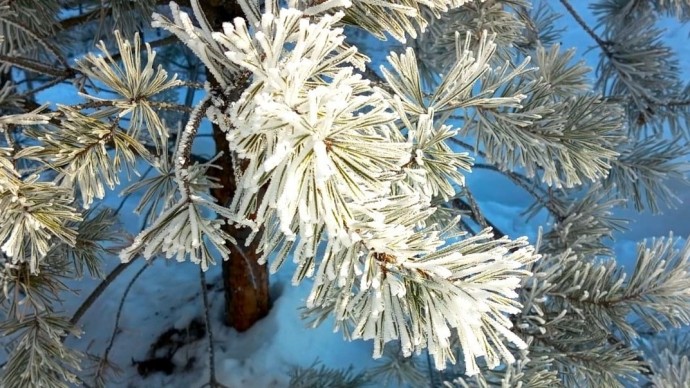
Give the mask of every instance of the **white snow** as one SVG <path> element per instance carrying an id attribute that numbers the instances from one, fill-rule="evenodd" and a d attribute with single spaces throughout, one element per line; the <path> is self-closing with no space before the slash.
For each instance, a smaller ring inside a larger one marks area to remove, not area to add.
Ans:
<path id="1" fill-rule="evenodd" d="M 229 387 L 285 387 L 289 380 L 288 373 L 291 365 L 307 366 L 318 360 L 328 367 L 345 368 L 352 364 L 356 371 L 375 365 L 371 357 L 372 345 L 365 341 L 345 342 L 340 333 L 333 333 L 329 321 L 315 329 L 307 328 L 305 322 L 300 319 L 298 308 L 303 306 L 309 287 L 291 287 L 284 277 L 273 277 L 271 289 L 274 300 L 270 314 L 245 333 L 239 333 L 221 323 L 223 295 L 219 267 L 214 267 L 207 272 L 207 282 L 214 287 L 209 292 L 216 359 L 216 378 Z M 200 387 L 208 381 L 207 337 L 178 349 L 172 359 L 176 366 L 175 374 L 152 373 L 145 378 L 139 375 L 131 360 L 142 361 L 146 359 L 149 348 L 164 331 L 173 328 L 183 331 L 194 318 L 203 320 L 198 267 L 188 262 L 180 263 L 155 260 L 133 286 L 123 308 L 123 312 L 111 354 L 110 360 L 122 369 L 122 375 L 114 377 L 110 387 Z M 128 279 L 142 266 L 137 263 L 117 280 L 82 319 L 84 331 L 82 338 L 69 340 L 68 345 L 84 349 L 95 354 L 102 354 L 114 325 L 115 313 Z M 195 359 L 190 370 L 184 370 L 191 358 Z"/>

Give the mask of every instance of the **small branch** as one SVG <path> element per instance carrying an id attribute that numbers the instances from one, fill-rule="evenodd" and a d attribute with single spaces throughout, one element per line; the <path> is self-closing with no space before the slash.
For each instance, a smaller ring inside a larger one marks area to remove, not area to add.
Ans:
<path id="1" fill-rule="evenodd" d="M 197 89 L 203 89 L 204 85 L 203 83 L 199 82 L 181 81 L 182 82 L 181 85 L 187 87 Z"/>
<path id="2" fill-rule="evenodd" d="M 0 61 L 14 66 L 26 70 L 41 74 L 57 77 L 63 77 L 68 78 L 73 76 L 76 74 L 76 70 L 70 67 L 63 69 L 56 69 L 51 65 L 41 63 L 28 58 L 15 56 L 0 55 Z"/>
<path id="3" fill-rule="evenodd" d="M 17 96 L 20 98 L 24 99 L 28 98 L 42 91 L 50 88 L 55 85 L 60 83 L 70 78 L 66 74 L 55 78 L 42 84 L 42 85 L 31 90 L 29 90 Z"/>
<path id="4" fill-rule="evenodd" d="M 209 381 L 201 387 L 222 388 L 229 388 L 217 381 L 215 373 L 215 363 L 214 342 L 212 329 L 210 319 L 210 307 L 208 299 L 208 293 L 206 287 L 205 272 L 199 266 L 201 292 L 204 309 L 204 315 L 206 330 L 208 338 L 208 351 L 209 373 Z"/>
<path id="5" fill-rule="evenodd" d="M 145 100 L 149 105 L 154 108 L 164 110 L 172 110 L 186 113 L 190 113 L 194 110 L 190 106 L 166 102 L 158 101 L 153 101 Z M 73 108 L 78 110 L 99 108 L 102 107 L 111 107 L 116 106 L 116 103 L 122 100 L 94 100 L 85 103 L 72 106 Z"/>
<path id="6" fill-rule="evenodd" d="M 103 9 L 109 14 L 113 12 L 111 7 L 103 8 L 100 7 L 93 10 L 70 18 L 64 19 L 60 21 L 60 29 L 66 30 L 97 19 L 101 16 Z"/>
<path id="7" fill-rule="evenodd" d="M 84 148 L 71 154 L 71 158 L 66 161 L 65 160 L 65 164 L 72 162 L 81 156 L 86 154 L 93 149 L 102 145 L 110 143 L 114 137 L 116 132 L 120 129 L 119 123 L 120 117 L 116 116 L 109 128 L 110 132 L 109 132 L 98 139 L 94 142 L 89 144 L 84 142 Z M 46 166 L 50 167 L 49 165 Z"/>
<path id="8" fill-rule="evenodd" d="M 689 106 L 690 104 L 690 99 L 685 99 L 687 100 L 671 100 L 667 102 L 664 105 L 671 107 L 678 106 Z"/>
<path id="9" fill-rule="evenodd" d="M 482 228 L 482 229 L 486 229 L 490 227 L 480 210 L 478 204 L 471 193 L 467 187 L 464 187 L 463 191 L 470 207 L 470 210 L 475 220 Z"/>
<path id="10" fill-rule="evenodd" d="M 472 209 L 470 205 L 466 202 L 459 198 L 456 198 L 451 201 L 451 203 L 453 206 L 461 210 L 471 211 L 469 212 L 472 213 Z M 504 233 L 490 221 L 484 218 L 484 221 L 488 227 L 492 228 L 493 232 L 495 238 L 501 238 L 507 235 Z M 471 218 L 478 222 L 475 218 L 474 213 Z"/>
<path id="11" fill-rule="evenodd" d="M 512 171 L 505 171 L 493 165 L 480 163 L 475 163 L 473 167 L 492 170 L 503 174 L 516 184 L 533 196 L 536 200 L 556 217 L 562 217 L 561 213 L 540 195 L 533 188 L 528 185 L 529 179 L 519 174 Z M 464 148 L 475 152 L 484 159 L 488 159 L 488 155 L 484 152 L 461 140 L 454 138 L 450 138 L 451 142 Z"/>
<path id="12" fill-rule="evenodd" d="M 190 163 L 191 157 L 192 144 L 205 113 L 208 108 L 212 106 L 212 99 L 213 93 L 209 93 L 192 111 L 190 117 L 182 132 L 179 142 L 179 146 L 175 156 L 175 173 L 180 185 L 180 190 L 183 195 L 189 196 L 191 193 L 189 179 L 185 172 Z M 235 101 L 239 99 L 241 92 L 245 89 L 238 86 L 245 84 L 251 74 L 244 72 L 235 81 L 236 86 L 228 97 L 231 101 Z"/>
<path id="13" fill-rule="evenodd" d="M 453 143 L 462 147 L 468 150 L 472 151 L 476 153 L 483 158 L 487 159 L 487 154 L 484 152 L 471 145 L 453 137 L 452 136 L 449 140 Z"/>
<path id="14" fill-rule="evenodd" d="M 151 266 L 146 262 L 132 278 L 126 287 L 122 297 L 120 301 L 116 315 L 115 323 L 108 344 L 106 348 L 100 364 L 96 375 L 97 377 L 101 374 L 102 368 L 106 365 L 108 361 L 108 357 L 113 346 L 115 338 L 118 333 L 119 328 L 119 324 L 125 300 L 129 293 L 133 285 L 143 272 Z"/>
<path id="15" fill-rule="evenodd" d="M 192 113 L 193 109 L 191 106 L 171 103 L 166 102 L 154 101 L 148 101 L 148 103 L 151 107 L 163 110 L 172 110 L 180 112 L 188 113 Z"/>
<path id="16" fill-rule="evenodd" d="M 575 20 L 583 29 L 601 48 L 604 52 L 609 58 L 613 57 L 613 53 L 610 51 L 609 47 L 610 45 L 602 39 L 594 32 L 584 20 L 577 12 L 572 6 L 568 0 L 559 0 L 562 4 Z"/>
<path id="17" fill-rule="evenodd" d="M 573 18 L 588 35 L 592 37 L 597 44 L 605 51 L 609 54 L 608 49 L 608 45 L 598 34 L 591 29 L 587 23 L 573 7 L 569 0 L 559 0 L 563 6 Z"/>
<path id="18" fill-rule="evenodd" d="M 63 30 L 67 30 L 74 27 L 78 27 L 85 23 L 93 21 L 101 21 L 105 17 L 112 15 L 112 7 L 97 7 L 90 11 L 59 21 L 60 27 Z M 169 5 L 169 0 L 157 0 L 155 5 Z M 189 6 L 189 0 L 176 1 L 181 6 Z"/>
<path id="19" fill-rule="evenodd" d="M 94 101 L 90 101 L 82 104 L 73 105 L 72 108 L 76 110 L 93 109 L 103 107 L 111 107 L 115 105 L 113 100 L 95 100 Z"/>
<path id="20" fill-rule="evenodd" d="M 76 325 L 86 312 L 116 278 L 130 265 L 136 261 L 134 260 L 126 263 L 121 263 L 112 271 L 108 275 L 91 293 L 83 303 L 79 307 L 70 320 L 71 325 Z M 68 337 L 63 337 L 63 341 Z"/>
<path id="21" fill-rule="evenodd" d="M 56 50 L 55 45 L 48 42 L 43 38 L 46 38 L 37 34 L 28 26 L 16 20 L 12 20 L 4 19 L 5 23 L 15 24 L 14 25 L 32 38 L 45 49 L 54 56 L 63 67 L 68 68 L 70 67 L 66 59 L 61 53 Z"/>
<path id="22" fill-rule="evenodd" d="M 175 156 L 175 172 L 180 188 L 181 193 L 188 198 L 191 194 L 189 177 L 185 172 L 190 163 L 191 157 L 191 153 L 193 141 L 197 133 L 205 112 L 212 105 L 210 95 L 207 95 L 192 111 L 189 119 L 183 130 L 179 142 L 179 146 Z"/>
<path id="23" fill-rule="evenodd" d="M 504 175 L 514 183 L 525 190 L 528 193 L 545 208 L 558 218 L 563 216 L 549 201 L 544 199 L 546 195 L 545 193 L 539 194 L 535 188 L 528 186 L 529 179 L 524 176 L 514 172 L 502 170 L 495 166 L 487 164 L 477 163 L 472 166 L 476 168 L 485 169 L 500 173 Z"/>

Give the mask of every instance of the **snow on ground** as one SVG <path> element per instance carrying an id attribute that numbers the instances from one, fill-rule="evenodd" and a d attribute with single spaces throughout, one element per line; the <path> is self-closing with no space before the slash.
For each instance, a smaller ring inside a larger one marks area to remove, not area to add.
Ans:
<path id="1" fill-rule="evenodd" d="M 147 267 L 132 285 L 123 306 L 108 360 L 121 370 L 118 374 L 108 373 L 110 387 L 200 387 L 208 382 L 208 339 L 205 334 L 199 267 L 191 263 L 160 259 L 147 262 L 138 258 L 112 283 L 81 319 L 82 337 L 68 339 L 67 344 L 90 355 L 102 357 L 116 325 L 116 314 L 126 289 L 133 278 L 142 268 Z M 370 342 L 360 341 L 346 342 L 340 332 L 334 334 L 332 320 L 328 320 L 315 329 L 308 328 L 299 311 L 309 293 L 310 281 L 305 281 L 301 287 L 293 287 L 290 282 L 295 265 L 289 262 L 270 279 L 273 306 L 269 314 L 248 331 L 240 334 L 222 323 L 223 297 L 220 265 L 211 267 L 206 274 L 216 357 L 216 377 L 228 387 L 287 387 L 291 365 L 306 367 L 318 361 L 326 367 L 346 369 L 351 366 L 355 372 L 376 365 L 371 356 L 373 348 Z M 99 282 L 86 278 L 68 285 L 81 289 L 78 295 L 65 295 L 63 310 L 72 313 Z M 127 198 L 121 211 L 122 227 L 130 233 L 137 232 L 141 221 L 132 211 L 140 199 L 137 193 Z M 106 193 L 105 205 L 116 209 L 123 199 L 117 196 L 118 189 Z M 174 349 L 174 373 L 169 375 L 162 371 L 172 366 L 161 361 Z M 116 256 L 104 263 L 106 274 L 120 263 Z M 94 371 L 87 369 L 83 375 L 88 383 Z M 141 163 L 136 170 L 143 172 L 147 167 Z M 160 346 L 156 352 L 149 352 L 157 342 Z M 121 174 L 123 185 L 127 182 L 126 174 Z"/>
<path id="2" fill-rule="evenodd" d="M 123 308 L 123 312 L 112 350 L 110 360 L 122 368 L 122 375 L 113 377 L 112 387 L 199 387 L 208 382 L 208 339 L 195 334 L 203 320 L 203 314 L 198 267 L 188 262 L 180 263 L 156 260 L 145 271 L 132 288 Z M 352 362 L 356 371 L 373 365 L 370 344 L 360 341 L 348 343 L 343 341 L 341 333 L 333 333 L 328 321 L 316 329 L 307 328 L 299 316 L 298 308 L 303 304 L 308 290 L 304 287 L 294 287 L 284 283 L 284 276 L 274 276 L 272 290 L 274 301 L 270 314 L 245 333 L 238 333 L 222 324 L 223 293 L 219 267 L 214 267 L 207 274 L 216 360 L 216 377 L 228 387 L 285 387 L 289 380 L 287 374 L 291 365 L 307 366 L 318 360 L 328 367 L 347 368 Z M 114 315 L 128 279 L 143 265 L 137 263 L 107 291 L 83 319 L 84 335 L 78 341 L 70 341 L 70 345 L 85 346 L 99 355 L 106 346 L 114 325 Z M 133 361 L 142 361 L 164 356 L 186 338 L 195 339 L 192 343 L 178 347 L 172 358 L 175 368 L 174 373 L 153 372 L 142 377 L 136 368 L 156 367 L 155 363 L 133 365 Z M 149 353 L 150 347 L 166 331 L 173 334 L 154 355 Z"/>

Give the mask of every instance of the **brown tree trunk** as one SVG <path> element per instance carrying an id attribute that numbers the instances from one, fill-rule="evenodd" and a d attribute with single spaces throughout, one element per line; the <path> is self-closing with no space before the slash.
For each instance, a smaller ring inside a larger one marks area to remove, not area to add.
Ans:
<path id="1" fill-rule="evenodd" d="M 246 247 L 244 245 L 249 232 L 246 228 L 238 229 L 228 225 L 224 225 L 224 230 L 235 238 L 242 251 L 228 243 L 231 253 L 228 260 L 222 263 L 222 273 L 224 285 L 225 303 L 225 323 L 241 332 L 247 330 L 256 322 L 268 314 L 269 308 L 269 287 L 267 266 L 258 264 L 259 256 L 256 251 L 257 246 L 256 242 Z M 214 162 L 222 169 L 209 169 L 210 174 L 218 179 L 223 187 L 219 189 L 212 190 L 212 194 L 221 205 L 227 205 L 231 200 L 236 188 L 232 164 L 225 135 L 217 125 L 213 125 L 213 137 L 215 141 L 217 152 L 223 151 L 223 156 Z M 236 1 L 202 0 L 201 4 L 209 22 L 215 30 L 220 30 L 222 22 L 229 21 L 243 14 Z M 207 72 L 207 79 L 213 84 L 216 80 Z"/>
<path id="2" fill-rule="evenodd" d="M 238 229 L 226 224 L 222 228 L 235 238 L 240 249 L 234 246 L 230 246 L 231 252 L 229 259 L 222 263 L 222 270 L 225 298 L 225 323 L 241 332 L 248 329 L 257 321 L 265 316 L 269 309 L 269 287 L 267 266 L 258 264 L 259 257 L 256 251 L 257 245 L 255 241 L 245 248 L 246 237 L 249 232 L 247 228 Z M 231 199 L 235 189 L 234 177 L 225 134 L 214 124 L 213 131 L 217 151 L 224 151 L 224 155 L 214 163 L 218 165 L 223 169 L 212 169 L 211 174 L 216 176 L 223 184 L 222 188 L 213 190 L 212 194 L 216 197 L 221 204 L 228 204 Z"/>

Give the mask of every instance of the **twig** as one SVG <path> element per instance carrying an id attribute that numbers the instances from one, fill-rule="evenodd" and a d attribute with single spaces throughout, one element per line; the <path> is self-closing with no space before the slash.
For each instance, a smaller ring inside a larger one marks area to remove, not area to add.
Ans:
<path id="1" fill-rule="evenodd" d="M 71 325 L 76 325 L 85 313 L 100 296 L 111 283 L 130 265 L 136 261 L 134 260 L 130 261 L 130 262 L 118 264 L 108 275 L 91 293 L 87 298 L 79 307 L 70 320 Z M 68 337 L 63 337 L 62 342 L 63 341 Z"/>
<path id="2" fill-rule="evenodd" d="M 568 0 L 559 0 L 562 4 L 575 20 L 583 29 L 601 48 L 604 52 L 609 58 L 613 57 L 613 53 L 610 51 L 609 47 L 610 45 L 602 39 L 594 32 L 584 20 L 577 12 L 572 6 Z"/>
<path id="3" fill-rule="evenodd" d="M 100 16 L 102 8 L 99 7 L 91 11 L 83 13 L 79 15 L 65 19 L 60 21 L 60 28 L 64 30 L 95 20 Z M 113 12 L 111 7 L 105 8 L 108 12 Z"/>
<path id="4" fill-rule="evenodd" d="M 215 373 L 215 359 L 213 334 L 210 321 L 210 308 L 208 300 L 208 293 L 206 287 L 205 272 L 199 266 L 200 281 L 201 291 L 204 309 L 204 314 L 206 330 L 208 337 L 209 379 L 209 381 L 201 387 L 220 388 L 229 388 L 217 381 Z"/>
<path id="5" fill-rule="evenodd" d="M 91 21 L 101 20 L 104 10 L 105 12 L 105 16 L 110 16 L 112 13 L 112 7 L 99 7 L 92 10 L 60 21 L 60 28 L 64 30 L 72 28 Z M 182 0 L 180 1 L 176 1 L 180 6 L 189 7 L 189 0 Z M 157 0 L 155 5 L 166 5 L 170 2 L 167 0 Z"/>
<path id="6" fill-rule="evenodd" d="M 560 211 L 556 208 L 549 201 L 545 199 L 546 193 L 539 193 L 532 187 L 528 186 L 529 179 L 515 172 L 502 170 L 493 165 L 477 163 L 472 166 L 476 168 L 486 169 L 500 173 L 504 175 L 514 183 L 525 190 L 528 193 L 539 203 L 546 209 L 552 213 L 552 215 L 558 218 L 563 216 Z"/>
<path id="7" fill-rule="evenodd" d="M 44 39 L 45 37 L 39 35 L 28 26 L 17 20 L 12 20 L 4 19 L 4 23 L 7 23 L 15 25 L 18 28 L 22 30 L 22 32 L 30 36 L 39 44 L 55 57 L 62 66 L 66 68 L 70 67 L 65 57 L 61 53 L 56 50 L 55 45 L 48 42 Z"/>
<path id="8" fill-rule="evenodd" d="M 204 86 L 203 83 L 199 82 L 181 81 L 181 85 L 187 87 L 195 89 L 203 89 Z"/>
<path id="9" fill-rule="evenodd" d="M 156 101 L 148 101 L 148 103 L 151 107 L 163 110 L 173 110 L 186 113 L 191 113 L 194 109 L 190 106 L 166 102 Z"/>
<path id="10" fill-rule="evenodd" d="M 62 75 L 44 83 L 42 85 L 31 90 L 26 91 L 18 96 L 19 98 L 24 99 L 29 97 L 39 92 L 47 89 L 69 78 L 67 75 Z"/>
<path id="11" fill-rule="evenodd" d="M 98 370 L 96 376 L 100 375 L 102 369 L 102 365 L 108 361 L 108 357 L 112 348 L 114 344 L 114 341 L 119 329 L 119 324 L 125 300 L 131 289 L 133 285 L 143 272 L 151 266 L 146 262 L 139 270 L 131 279 L 126 287 L 122 297 L 120 301 L 116 315 L 115 325 L 114 326 L 109 341 L 102 358 L 101 365 Z"/>
<path id="12" fill-rule="evenodd" d="M 193 141 L 197 133 L 202 120 L 206 111 L 212 104 L 210 95 L 207 95 L 192 111 L 189 119 L 181 135 L 178 148 L 175 153 L 175 173 L 179 186 L 180 192 L 184 195 L 186 200 L 190 200 L 191 193 L 189 177 L 186 172 L 191 160 L 191 153 Z"/>
<path id="13" fill-rule="evenodd" d="M 148 105 L 154 108 L 164 110 L 173 110 L 187 113 L 191 113 L 193 109 L 192 107 L 185 105 L 178 104 L 166 102 L 158 101 L 147 100 Z M 73 108 L 79 110 L 88 109 L 92 109 L 104 107 L 110 107 L 115 106 L 118 100 L 97 100 L 93 101 L 90 101 L 82 104 L 74 105 Z"/>
<path id="14" fill-rule="evenodd" d="M 686 106 L 690 105 L 690 99 L 686 99 L 684 100 L 671 100 L 669 101 L 665 104 L 663 105 L 670 106 Z"/>
<path id="15" fill-rule="evenodd" d="M 431 357 L 428 351 L 427 350 L 426 355 L 427 366 L 429 374 L 429 382 L 431 387 L 435 387 L 435 383 L 434 374 L 435 370 L 432 366 L 431 361 Z"/>
<path id="16" fill-rule="evenodd" d="M 16 56 L 0 55 L 0 61 L 17 67 L 37 73 L 57 77 L 63 77 L 68 78 L 76 74 L 76 70 L 70 67 L 63 69 L 56 69 L 51 65 L 38 62 L 29 58 Z"/>
<path id="17" fill-rule="evenodd" d="M 472 212 L 471 206 L 466 202 L 459 198 L 454 198 L 451 203 L 455 207 L 461 210 L 468 210 Z M 488 227 L 492 228 L 494 237 L 499 238 L 507 235 L 504 233 L 490 221 L 484 218 L 484 221 Z M 471 216 L 474 221 L 480 222 L 474 218 L 475 216 L 472 214 Z"/>
<path id="18" fill-rule="evenodd" d="M 478 204 L 469 190 L 470 188 L 464 187 L 463 191 L 468 201 L 469 206 L 474 220 L 483 228 L 481 229 L 486 229 L 490 227 L 488 222 L 486 220 L 480 210 Z"/>
<path id="19" fill-rule="evenodd" d="M 72 106 L 72 108 L 76 110 L 93 109 L 104 107 L 110 107 L 114 105 L 114 101 L 108 100 L 94 100 L 96 101 L 91 101 L 81 104 L 77 104 Z"/>
<path id="20" fill-rule="evenodd" d="M 460 140 L 453 137 L 449 139 L 449 140 L 457 145 L 458 145 L 464 148 L 472 151 L 476 153 L 483 158 L 487 159 L 487 154 L 481 150 L 480 150 L 473 146 Z"/>
<path id="21" fill-rule="evenodd" d="M 492 170 L 503 174 L 516 184 L 533 196 L 533 197 L 556 217 L 560 217 L 563 215 L 554 207 L 533 189 L 527 183 L 529 179 L 519 174 L 512 171 L 504 171 L 493 165 L 480 163 L 475 163 L 473 167 Z M 487 159 L 487 153 L 477 149 L 471 145 L 455 138 L 450 138 L 450 141 L 466 149 L 471 150 L 483 158 Z"/>

